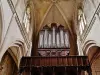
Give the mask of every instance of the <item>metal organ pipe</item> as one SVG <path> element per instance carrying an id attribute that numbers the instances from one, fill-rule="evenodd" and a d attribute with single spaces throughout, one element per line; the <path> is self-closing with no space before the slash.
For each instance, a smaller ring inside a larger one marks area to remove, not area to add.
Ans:
<path id="1" fill-rule="evenodd" d="M 62 29 L 60 29 L 60 38 L 61 48 L 64 47 L 64 33 Z"/>
<path id="2" fill-rule="evenodd" d="M 40 31 L 39 38 L 39 46 L 37 47 L 42 48 L 69 48 L 70 44 L 69 43 L 69 36 L 67 31 L 63 29 L 65 28 L 63 26 L 59 26 L 57 29 L 56 24 L 54 27 L 52 24 L 52 29 L 51 29 L 47 26 L 45 26 L 43 30 Z"/>
<path id="3" fill-rule="evenodd" d="M 44 47 L 47 48 L 48 44 L 47 46 L 48 42 L 48 31 L 49 30 L 45 29 L 44 36 Z"/>
<path id="4" fill-rule="evenodd" d="M 69 48 L 69 36 L 67 31 L 65 31 L 65 37 L 64 35 L 65 39 L 65 47 Z"/>
<path id="5" fill-rule="evenodd" d="M 44 31 L 40 31 L 39 38 L 39 48 L 43 48 L 43 47 L 44 43 L 43 45 L 44 35 Z"/>
<path id="6" fill-rule="evenodd" d="M 53 36 L 52 41 L 53 39 L 52 43 L 54 48 L 56 47 L 55 35 L 55 29 L 57 28 L 53 27 L 52 38 Z"/>
<path id="7" fill-rule="evenodd" d="M 49 31 L 48 38 L 48 47 L 51 48 L 52 42 L 50 41 L 52 41 L 51 37 L 52 39 L 51 35 L 51 31 Z"/>
<path id="8" fill-rule="evenodd" d="M 59 32 L 57 32 L 56 39 L 57 48 L 61 47 L 60 46 L 60 37 Z"/>

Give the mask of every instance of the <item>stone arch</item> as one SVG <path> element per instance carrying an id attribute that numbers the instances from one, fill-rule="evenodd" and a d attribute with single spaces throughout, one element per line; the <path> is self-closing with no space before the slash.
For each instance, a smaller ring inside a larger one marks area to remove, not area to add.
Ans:
<path id="1" fill-rule="evenodd" d="M 22 58 L 20 57 L 27 55 L 25 54 L 26 52 L 26 46 L 23 44 L 25 43 L 19 40 L 15 40 L 17 41 L 13 41 L 12 43 L 8 43 L 11 45 L 8 45 L 5 49 L 5 51 L 4 49 L 2 55 L 1 60 L 2 58 L 7 51 L 12 55 L 12 57 L 15 57 L 12 59 L 14 59 L 18 67 L 19 67 L 20 58 Z M 16 57 L 16 50 L 19 54 L 19 57 L 17 57 L 18 55 Z M 13 56 L 13 55 L 14 55 L 14 56 Z"/>
<path id="2" fill-rule="evenodd" d="M 95 75 L 100 75 L 100 47 L 96 46 L 91 46 L 93 47 L 90 47 L 87 55 L 89 59 L 92 71 L 92 74 Z"/>
<path id="3" fill-rule="evenodd" d="M 87 41 L 86 41 L 83 47 L 84 56 L 85 55 L 87 55 L 89 48 L 93 46 L 96 46 L 96 42 L 93 40 L 89 40 Z"/>
<path id="4" fill-rule="evenodd" d="M 9 74 L 6 75 L 17 75 L 18 69 L 19 67 L 21 57 L 26 55 L 25 53 L 26 53 L 26 50 L 27 49 L 23 40 L 17 38 L 16 40 L 11 41 L 8 46 L 7 46 L 3 49 L 3 52 L 1 52 L 2 53 L 2 57 L 1 57 L 0 65 L 2 67 L 2 70 L 0 70 L 1 72 L 0 72 L 0 75 L 5 75 L 5 73 L 8 73 L 8 71 L 9 71 Z M 13 70 L 13 69 L 11 69 L 11 68 L 14 68 L 13 66 L 17 66 L 15 68 L 16 71 L 14 71 L 15 74 L 11 74 L 12 71 L 11 70 Z M 9 60 L 11 60 L 11 61 L 6 62 L 2 60 L 5 60 L 9 58 Z M 12 64 L 7 66 L 7 63 Z M 11 68 L 7 68 L 7 67 L 11 67 Z M 7 58 L 4 58 L 6 56 Z M 6 68 L 4 69 L 4 68 Z M 9 70 L 7 71 L 7 70 Z M 14 64 L 14 65 L 13 65 Z M 6 66 L 5 65 L 6 65 Z M 7 71 L 7 72 L 6 72 Z"/>
<path id="5" fill-rule="evenodd" d="M 98 56 L 97 54 L 97 56 L 94 61 L 93 61 L 91 66 L 92 70 L 92 74 L 95 75 L 100 75 L 100 52 Z"/>
<path id="6" fill-rule="evenodd" d="M 2 58 L 1 63 L 2 68 L 0 72 L 0 75 L 17 75 L 18 68 L 13 58 L 9 52 L 7 50 Z"/>
<path id="7" fill-rule="evenodd" d="M 20 58 L 22 57 L 21 53 L 20 48 L 16 46 L 11 46 L 13 47 L 8 48 L 8 50 L 7 50 L 15 62 L 17 66 L 18 68 L 19 66 Z"/>
<path id="8" fill-rule="evenodd" d="M 15 39 L 17 40 L 12 40 L 7 43 L 5 47 L 4 45 L 1 49 L 0 56 L 0 62 L 5 52 L 10 48 L 14 46 L 15 47 L 21 48 L 20 49 L 20 51 L 19 49 L 21 56 L 25 56 L 27 52 L 27 47 L 24 41 L 18 38 Z"/>
<path id="9" fill-rule="evenodd" d="M 25 49 L 24 43 L 22 41 L 16 40 L 15 43 L 11 44 L 7 49 L 6 52 L 5 51 L 3 55 L 0 63 L 0 66 L 2 66 L 2 69 L 1 72 L 0 72 L 1 74 L 0 75 L 4 75 L 5 73 L 10 73 L 8 75 L 17 75 L 18 69 L 19 68 L 20 60 L 22 56 L 24 56 L 25 55 L 25 52 L 24 49 Z M 13 71 L 15 74 L 12 74 L 12 71 L 14 69 L 14 71 Z M 6 61 L 7 59 L 8 61 Z M 9 67 L 11 67 L 10 69 Z M 12 67 L 15 66 L 15 67 Z M 7 72 L 6 72 L 7 69 Z M 12 68 L 14 68 L 12 69 Z M 5 58 L 6 57 L 6 58 Z M 9 65 L 8 64 L 9 64 Z M 8 65 L 8 66 L 7 65 Z"/>
<path id="10" fill-rule="evenodd" d="M 83 47 L 84 55 L 87 55 L 89 59 L 89 60 L 91 64 L 94 60 L 94 58 L 98 56 L 100 47 L 98 46 L 97 45 L 95 41 L 93 40 L 90 40 L 86 41 Z"/>
<path id="11" fill-rule="evenodd" d="M 99 54 L 100 56 L 100 47 L 96 46 L 93 46 L 89 48 L 87 55 L 91 64 L 93 63 L 98 56 Z"/>
<path id="12" fill-rule="evenodd" d="M 84 48 L 84 54 L 88 56 L 90 63 L 92 71 L 92 74 L 95 75 L 100 75 L 100 47 L 98 46 L 97 45 L 95 41 L 93 40 L 89 40 L 85 43 Z"/>
<path id="13" fill-rule="evenodd" d="M 25 56 L 26 54 L 25 55 L 26 47 L 23 41 L 21 40 L 22 41 L 19 40 L 15 40 L 17 41 L 13 44 L 21 48 L 21 52 L 20 50 L 21 56 Z"/>

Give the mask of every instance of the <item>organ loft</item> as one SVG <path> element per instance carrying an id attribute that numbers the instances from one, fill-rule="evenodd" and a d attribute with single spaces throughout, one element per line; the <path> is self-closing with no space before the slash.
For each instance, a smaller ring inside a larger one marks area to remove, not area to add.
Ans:
<path id="1" fill-rule="evenodd" d="M 88 75 L 92 75 L 91 73 L 91 69 L 90 64 L 88 60 L 88 57 L 86 56 L 70 55 L 70 50 L 71 48 L 70 43 L 71 45 L 70 36 L 69 30 L 64 28 L 64 26 L 56 23 L 52 23 L 51 22 L 50 27 L 47 25 L 44 26 L 43 29 L 40 30 L 39 34 L 39 38 L 37 50 L 37 56 L 34 56 L 33 54 L 29 57 L 22 57 L 20 64 L 20 66 L 19 75 L 82 75 L 86 70 L 88 73 Z"/>
<path id="2" fill-rule="evenodd" d="M 83 25 L 85 22 L 83 24 L 84 18 L 84 14 L 82 13 L 82 9 L 81 5 L 78 5 L 78 6 L 74 11 L 72 10 L 74 12 L 73 19 L 72 16 L 71 18 L 72 14 L 67 14 L 68 17 L 69 15 L 71 19 L 66 20 L 65 18 L 64 20 L 64 16 L 59 6 L 60 1 L 56 0 L 51 0 L 51 5 L 48 9 L 48 13 L 47 11 L 46 16 L 44 19 L 41 27 L 39 29 L 38 23 L 32 27 L 34 27 L 33 32 L 32 39 L 32 43 L 31 56 L 24 56 L 21 58 L 19 70 L 19 75 L 84 75 L 85 72 L 87 72 L 87 75 L 92 75 L 91 71 L 91 67 L 87 56 L 83 55 L 84 56 L 79 56 L 77 45 L 77 35 L 75 29 L 75 24 L 79 24 Z M 70 11 L 70 9 L 65 9 L 66 11 Z M 34 11 L 30 11 L 31 15 L 33 12 Z M 38 20 L 40 19 L 37 15 Z M 76 16 L 79 15 L 79 17 Z M 79 23 L 76 22 L 80 21 L 79 22 Z M 35 2 L 34 0 L 33 3 Z M 77 7 L 77 2 L 76 5 Z M 79 9 L 78 11 L 77 8 Z M 29 9 L 31 9 L 32 7 Z"/>
<path id="3" fill-rule="evenodd" d="M 100 75 L 100 0 L 0 0 L 0 75 Z"/>

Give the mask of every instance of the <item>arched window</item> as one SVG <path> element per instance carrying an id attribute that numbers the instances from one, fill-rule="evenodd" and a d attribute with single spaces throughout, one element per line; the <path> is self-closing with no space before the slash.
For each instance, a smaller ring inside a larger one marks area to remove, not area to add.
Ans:
<path id="1" fill-rule="evenodd" d="M 78 21 L 80 34 L 82 34 L 84 30 L 86 25 L 86 21 L 85 16 L 82 10 L 83 9 L 79 9 L 78 12 Z"/>
<path id="2" fill-rule="evenodd" d="M 28 6 L 27 5 L 24 16 L 23 23 L 26 29 L 27 33 L 29 32 L 30 22 L 30 7 Z"/>

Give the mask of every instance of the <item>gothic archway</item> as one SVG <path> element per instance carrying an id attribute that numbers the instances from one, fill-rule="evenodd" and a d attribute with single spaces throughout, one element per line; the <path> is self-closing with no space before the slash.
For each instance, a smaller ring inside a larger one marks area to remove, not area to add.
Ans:
<path id="1" fill-rule="evenodd" d="M 100 75 L 100 63 L 99 65 L 100 61 L 100 47 L 95 44 L 97 43 L 93 40 L 88 40 L 83 47 L 85 48 L 83 48 L 84 54 L 85 55 L 87 55 L 91 66 L 92 74 L 95 75 Z"/>
<path id="2" fill-rule="evenodd" d="M 89 60 L 91 65 L 92 73 L 94 75 L 100 75 L 100 47 L 97 46 L 93 46 L 89 48 L 88 55 Z"/>
<path id="3" fill-rule="evenodd" d="M 95 58 L 95 60 L 92 64 L 91 69 L 92 67 L 92 74 L 95 75 L 100 75 L 100 55 L 99 53 L 99 57 Z"/>
<path id="4" fill-rule="evenodd" d="M 13 58 L 9 52 L 7 51 L 4 55 L 1 61 L 2 69 L 0 73 L 0 75 L 17 75 L 18 68 Z"/>
<path id="5" fill-rule="evenodd" d="M 4 74 L 11 75 L 17 75 L 18 69 L 20 62 L 21 57 L 25 55 L 23 52 L 23 48 L 25 50 L 23 46 L 23 43 L 19 41 L 18 41 L 14 44 L 12 45 L 14 46 L 10 46 L 6 51 L 2 57 L 0 64 L 1 69 L 0 67 L 0 69 L 1 73 L 0 71 L 1 74 L 0 75 L 6 75 Z"/>

